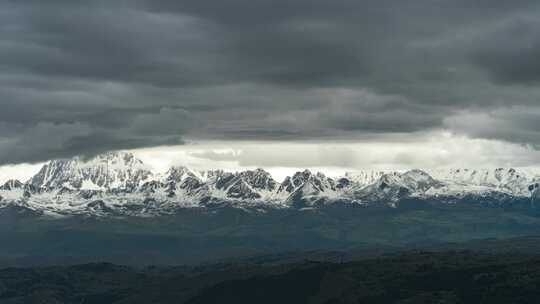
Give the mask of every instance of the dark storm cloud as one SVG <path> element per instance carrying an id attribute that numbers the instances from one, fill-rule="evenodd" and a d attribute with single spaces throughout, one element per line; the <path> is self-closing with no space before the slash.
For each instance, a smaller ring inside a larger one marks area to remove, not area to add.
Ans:
<path id="1" fill-rule="evenodd" d="M 413 133 L 443 128 L 473 136 L 539 144 L 534 123 L 524 124 L 519 115 L 503 115 L 505 109 L 515 107 L 536 113 L 539 99 L 540 5 L 538 1 L 466 0 L 420 0 L 406 1 L 384 0 L 247 0 L 202 1 L 198 0 L 70 1 L 12 1 L 0 2 L 0 163 L 35 161 L 78 154 L 91 154 L 109 150 L 179 143 L 182 137 L 230 139 L 307 139 L 352 138 L 387 133 Z M 466 123 L 470 113 L 484 118 L 484 125 Z M 486 124 L 493 124 L 506 129 L 495 132 Z"/>
<path id="2" fill-rule="evenodd" d="M 526 15 L 521 18 L 507 21 L 502 28 L 494 29 L 492 35 L 485 38 L 487 42 L 482 47 L 475 51 L 472 58 L 477 64 L 490 72 L 493 79 L 502 83 L 528 85 L 536 85 L 540 83 L 540 19 L 538 15 Z"/>

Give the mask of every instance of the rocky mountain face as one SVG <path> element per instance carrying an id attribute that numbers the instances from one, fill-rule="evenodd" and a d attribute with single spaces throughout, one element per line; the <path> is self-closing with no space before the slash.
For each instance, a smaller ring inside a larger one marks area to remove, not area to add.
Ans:
<path id="1" fill-rule="evenodd" d="M 477 186 L 490 188 L 518 195 L 526 196 L 529 195 L 532 189 L 530 187 L 535 185 L 540 178 L 537 172 L 518 171 L 518 170 L 511 168 L 507 169 L 503 168 L 499 168 L 490 170 L 485 169 L 481 170 L 462 168 L 463 169 L 441 170 L 435 171 L 431 174 L 437 179 L 464 186 Z"/>
<path id="2" fill-rule="evenodd" d="M 7 191 L 21 189 L 24 187 L 24 184 L 17 180 L 13 179 L 11 180 L 9 180 L 2 185 L 0 186 L 0 190 L 4 190 Z"/>
<path id="3" fill-rule="evenodd" d="M 361 187 L 356 191 L 356 196 L 366 202 L 373 201 L 385 201 L 390 202 L 394 207 L 394 203 L 405 197 L 428 197 L 427 191 L 433 191 L 438 194 L 440 188 L 444 187 L 444 183 L 440 181 L 436 180 L 427 173 L 416 169 L 404 172 L 392 172 L 383 174 L 371 184 Z"/>
<path id="4" fill-rule="evenodd" d="M 47 190 L 61 188 L 66 188 L 72 190 L 88 189 L 89 190 L 96 190 L 119 189 L 132 190 L 139 186 L 141 182 L 152 176 L 152 172 L 138 159 L 135 158 L 132 154 L 123 152 L 112 152 L 100 155 L 91 159 L 85 160 L 79 157 L 66 160 L 53 160 L 46 164 L 42 168 L 29 182 L 35 188 Z"/>
<path id="5" fill-rule="evenodd" d="M 304 170 L 286 178 L 281 182 L 274 179 L 269 173 L 262 169 L 231 172 L 216 170 L 201 172 L 184 167 L 173 167 L 163 174 L 155 174 L 139 159 L 127 152 L 111 152 L 88 159 L 77 157 L 71 159 L 51 161 L 44 165 L 38 173 L 26 182 L 11 180 L 0 186 L 0 208 L 8 206 L 20 206 L 46 214 L 57 215 L 86 214 L 92 215 L 139 216 L 148 216 L 173 213 L 180 208 L 202 208 L 225 205 L 246 208 L 311 208 L 327 204 L 342 203 L 399 207 L 401 201 L 408 199 L 446 203 L 477 201 L 501 204 L 514 200 L 534 202 L 540 198 L 540 177 L 535 173 L 502 168 L 489 170 L 456 169 L 427 172 L 420 170 L 396 172 L 362 171 L 335 178 L 326 177 L 323 173 Z"/>

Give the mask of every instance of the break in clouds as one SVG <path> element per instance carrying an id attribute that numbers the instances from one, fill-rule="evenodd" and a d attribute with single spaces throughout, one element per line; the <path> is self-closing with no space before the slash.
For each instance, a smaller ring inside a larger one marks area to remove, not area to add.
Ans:
<path id="1" fill-rule="evenodd" d="M 540 144 L 540 6 L 539 1 L 459 0 L 414 0 L 410 1 L 370 0 L 234 0 L 212 1 L 191 0 L 79 1 L 75 0 L 25 1 L 0 1 L 0 164 L 35 162 L 81 154 L 90 155 L 106 151 L 183 144 L 187 138 L 194 140 L 297 142 L 308 141 L 371 141 L 376 137 L 400 141 L 444 131 L 474 139 L 502 141 L 534 147 Z"/>

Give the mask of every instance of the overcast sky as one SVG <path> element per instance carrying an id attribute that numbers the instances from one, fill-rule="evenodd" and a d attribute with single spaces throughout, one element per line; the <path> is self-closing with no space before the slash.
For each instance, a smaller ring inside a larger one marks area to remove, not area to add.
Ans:
<path id="1" fill-rule="evenodd" d="M 540 159 L 537 149 L 540 145 L 540 2 L 536 0 L 224 0 L 217 1 L 181 0 L 86 1 L 81 0 L 0 0 L 0 165 L 42 162 L 49 159 L 121 149 L 156 152 L 154 147 L 171 146 L 181 155 L 192 153 L 192 144 L 200 146 L 195 156 L 201 165 L 224 161 L 247 166 L 293 167 L 427 166 L 473 164 L 500 166 L 535 165 Z M 271 152 L 259 153 L 252 149 L 263 147 L 273 148 Z M 215 154 L 228 149 L 243 153 Z"/>

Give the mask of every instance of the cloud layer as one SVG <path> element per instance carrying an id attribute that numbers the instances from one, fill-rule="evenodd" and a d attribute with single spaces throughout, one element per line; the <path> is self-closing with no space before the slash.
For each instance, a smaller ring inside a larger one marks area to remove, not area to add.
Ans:
<path id="1" fill-rule="evenodd" d="M 0 164 L 38 161 L 77 154 L 93 154 L 109 150 L 180 144 L 184 138 L 231 140 L 349 140 L 360 141 L 380 136 L 412 135 L 435 130 L 445 130 L 472 137 L 509 141 L 534 146 L 540 145 L 540 133 L 536 123 L 540 118 L 540 5 L 539 1 L 459 0 L 417 0 L 407 1 L 373 0 L 225 0 L 217 2 L 190 0 L 81 1 L 77 0 L 19 1 L 0 2 Z"/>

